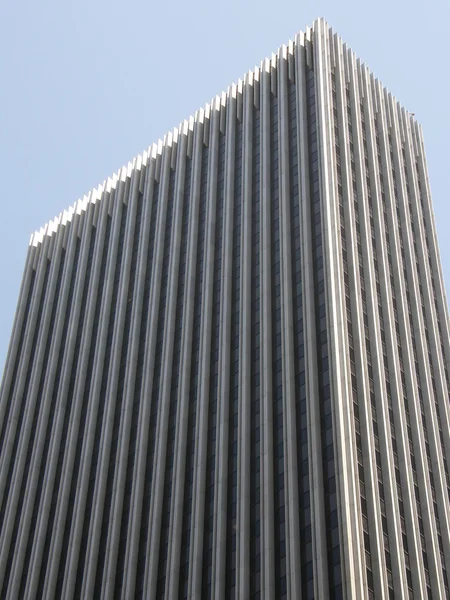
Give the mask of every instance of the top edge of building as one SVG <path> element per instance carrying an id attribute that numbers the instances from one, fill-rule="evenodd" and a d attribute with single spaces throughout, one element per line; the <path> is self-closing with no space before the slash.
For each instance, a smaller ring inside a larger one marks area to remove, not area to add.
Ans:
<path id="1" fill-rule="evenodd" d="M 97 202 L 105 194 L 115 189 L 120 181 L 125 182 L 135 170 L 140 171 L 142 167 L 147 165 L 150 160 L 156 160 L 163 152 L 163 148 L 172 146 L 177 143 L 180 136 L 185 136 L 194 130 L 194 124 L 208 121 L 212 112 L 219 111 L 221 106 L 225 106 L 228 98 L 235 98 L 242 93 L 245 86 L 254 86 L 254 82 L 258 82 L 261 72 L 269 72 L 272 68 L 276 69 L 278 60 L 285 59 L 295 54 L 295 47 L 306 47 L 309 42 L 313 42 L 313 35 L 327 36 L 329 41 L 333 40 L 343 52 L 347 55 L 380 87 L 396 102 L 400 109 L 405 112 L 416 127 L 420 127 L 413 113 L 406 110 L 373 73 L 367 65 L 357 57 L 355 53 L 332 28 L 323 17 L 318 17 L 311 25 L 306 27 L 304 32 L 300 31 L 286 44 L 279 46 L 277 50 L 262 60 L 259 67 L 255 66 L 235 82 L 229 85 L 227 89 L 218 94 L 201 108 L 167 133 L 161 138 L 120 168 L 100 184 L 92 189 L 77 200 L 68 208 L 47 222 L 39 229 L 33 232 L 28 245 L 36 246 L 42 242 L 46 236 L 50 236 L 58 230 L 59 226 L 64 225 L 71 221 L 74 215 L 83 213 L 89 204 Z M 330 48 L 332 64 L 335 62 L 333 44 Z M 350 75 L 346 72 L 346 79 Z M 312 56 L 309 60 L 313 63 Z"/>

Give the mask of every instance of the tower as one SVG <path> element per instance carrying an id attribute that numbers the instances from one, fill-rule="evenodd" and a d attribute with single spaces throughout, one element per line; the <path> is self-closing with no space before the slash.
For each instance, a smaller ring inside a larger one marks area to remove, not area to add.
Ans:
<path id="1" fill-rule="evenodd" d="M 0 397 L 0 583 L 5 597 L 244 598 L 447 598 L 450 562 L 448 457 L 450 450 L 448 313 L 441 272 L 420 126 L 321 19 L 212 102 L 31 237 Z"/>

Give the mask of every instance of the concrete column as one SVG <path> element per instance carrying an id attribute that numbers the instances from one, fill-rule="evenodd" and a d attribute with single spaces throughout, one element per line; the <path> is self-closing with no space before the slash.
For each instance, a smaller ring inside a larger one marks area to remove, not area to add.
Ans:
<path id="1" fill-rule="evenodd" d="M 189 592 L 192 598 L 197 599 L 201 598 L 202 580 L 202 570 L 205 491 L 206 463 L 207 459 L 208 407 L 210 380 L 210 358 L 213 290 L 216 206 L 218 149 L 219 139 L 219 114 L 216 108 L 217 98 L 210 110 L 207 109 L 206 119 L 209 123 L 209 147 L 207 204 L 205 242 L 205 256 L 203 266 L 202 311 L 201 323 L 199 379 L 197 409 L 196 443 L 195 454 L 193 508 L 193 519 L 191 531 L 190 561 L 192 565 L 190 571 Z"/>
<path id="2" fill-rule="evenodd" d="M 267 58 L 263 63 L 261 71 L 261 110 L 260 114 L 261 130 L 261 446 L 262 450 L 261 465 L 261 596 L 263 600 L 269 600 L 274 597 L 275 591 L 274 542 L 273 457 L 273 432 L 272 345 L 271 250 L 271 127 L 271 66 L 276 67 L 276 60 L 274 56 L 271 63 Z"/>
<path id="3" fill-rule="evenodd" d="M 230 384 L 231 313 L 233 230 L 236 129 L 237 87 L 233 85 L 229 91 L 227 106 L 226 141 L 226 154 L 224 208 L 223 246 L 222 255 L 221 318 L 221 342 L 219 350 L 219 377 L 218 386 L 219 392 L 217 410 L 218 419 L 217 434 L 216 475 L 215 481 L 216 493 L 216 519 L 214 529 L 215 533 L 213 543 L 213 565 L 214 597 L 218 600 L 225 600 L 225 586 L 227 519 L 228 459 L 229 420 Z"/>
<path id="4" fill-rule="evenodd" d="M 280 191 L 279 197 L 280 217 L 281 302 L 283 389 L 283 431 L 285 491 L 286 564 L 287 594 L 289 598 L 301 598 L 300 540 L 298 483 L 296 405 L 295 398 L 294 332 L 293 313 L 293 296 L 291 209 L 289 155 L 289 116 L 288 105 L 289 97 L 288 56 L 294 52 L 292 43 L 289 48 L 283 45 L 278 54 L 278 86 Z"/>
<path id="5" fill-rule="evenodd" d="M 306 34 L 298 34 L 296 42 L 297 120 L 297 127 L 299 158 L 299 193 L 301 221 L 301 236 L 303 240 L 301 250 L 304 336 L 307 409 L 309 445 L 309 459 L 311 519 L 315 596 L 326 599 L 329 597 L 325 512 L 323 492 L 323 465 L 322 458 L 320 409 L 318 403 L 317 342 L 315 307 L 314 272 L 312 249 L 311 220 L 311 192 L 310 188 L 306 82 L 307 55 L 305 45 L 311 46 L 311 29 Z"/>

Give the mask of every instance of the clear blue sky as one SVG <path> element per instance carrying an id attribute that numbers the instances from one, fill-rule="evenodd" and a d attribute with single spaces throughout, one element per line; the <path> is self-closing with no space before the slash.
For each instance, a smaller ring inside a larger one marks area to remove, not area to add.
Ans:
<path id="1" fill-rule="evenodd" d="M 4 365 L 30 234 L 184 119 L 319 16 L 324 17 L 423 126 L 445 279 L 450 286 L 449 184 L 450 98 L 450 0 L 408 1 L 314 0 L 272 2 L 248 0 L 207 1 L 101 0 L 4 0 L 0 5 L 0 154 L 2 170 L 0 237 L 0 267 L 2 287 L 0 298 L 0 374 Z"/>

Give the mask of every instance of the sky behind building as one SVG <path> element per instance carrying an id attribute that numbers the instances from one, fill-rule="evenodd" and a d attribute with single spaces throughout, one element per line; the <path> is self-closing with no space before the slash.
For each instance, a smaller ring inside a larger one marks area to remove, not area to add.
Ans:
<path id="1" fill-rule="evenodd" d="M 447 106 L 450 84 L 448 73 L 450 3 L 440 0 L 425 3 L 383 0 L 366 6 L 354 0 L 337 3 L 328 0 L 275 3 L 257 1 L 217 3 L 195 0 L 190 2 L 152 3 L 134 0 L 127 3 L 80 0 L 61 4 L 53 0 L 38 3 L 29 1 L 2 3 L 0 10 L 1 34 L 0 155 L 3 177 L 0 230 L 0 269 L 3 285 L 0 303 L 0 374 L 5 361 L 29 238 L 31 233 L 91 189 L 205 103 L 318 16 L 325 17 L 334 30 L 338 32 L 408 110 L 414 113 L 423 127 L 445 282 L 450 290 L 450 253 L 448 191 L 450 116 Z"/>

